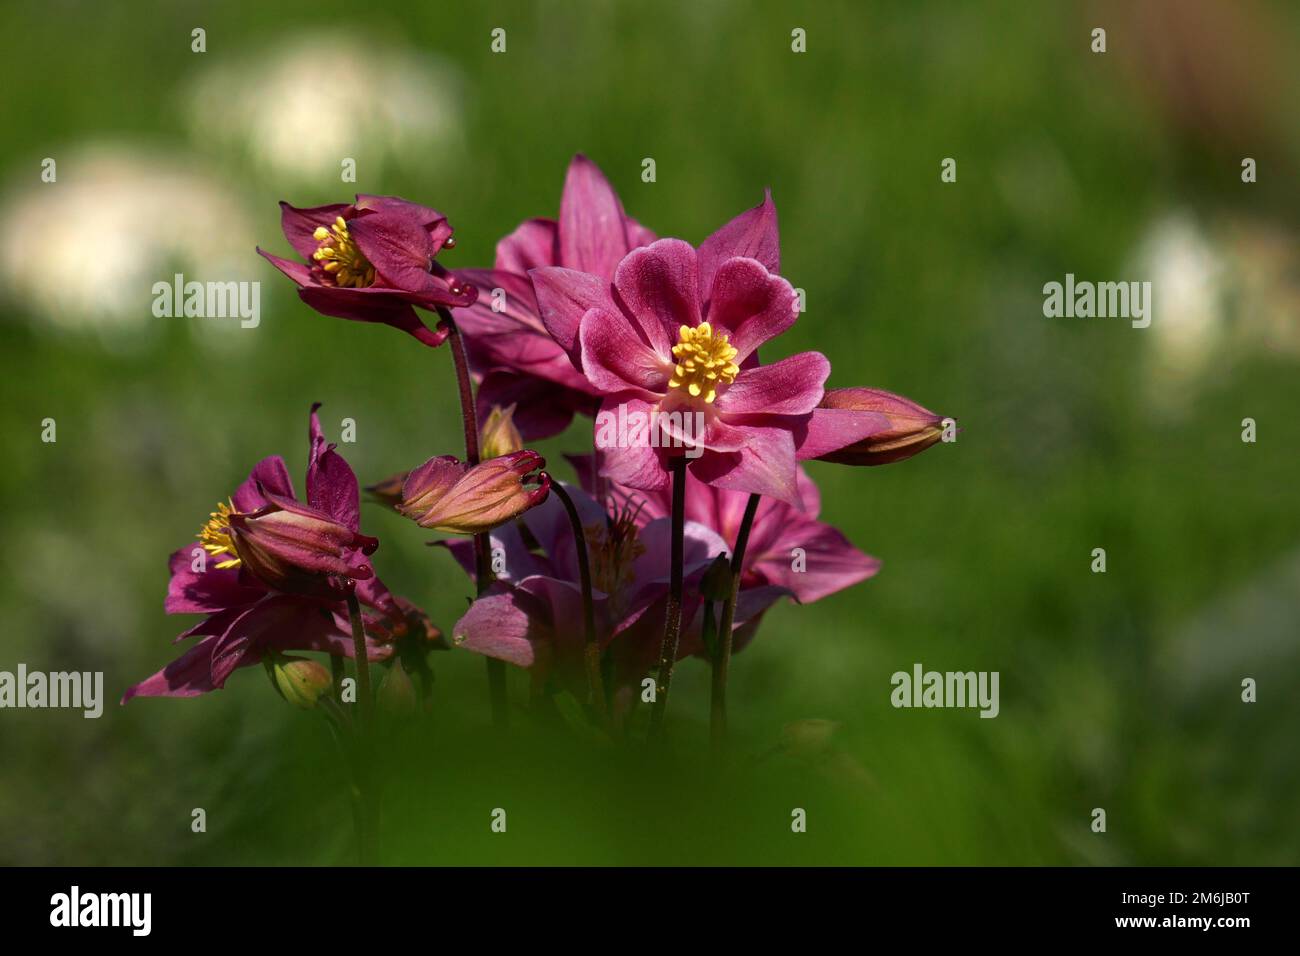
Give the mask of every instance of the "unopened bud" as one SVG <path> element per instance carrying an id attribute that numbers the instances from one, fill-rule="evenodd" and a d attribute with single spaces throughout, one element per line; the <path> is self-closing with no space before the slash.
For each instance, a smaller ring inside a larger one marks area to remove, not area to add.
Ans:
<path id="1" fill-rule="evenodd" d="M 516 405 L 512 404 L 504 409 L 494 405 L 482 427 L 480 441 L 480 458 L 484 460 L 500 457 L 523 449 L 523 438 L 512 420 Z"/>
<path id="2" fill-rule="evenodd" d="M 490 530 L 514 518 L 543 501 L 549 492 L 551 479 L 543 470 L 546 461 L 534 451 L 524 450 L 486 461 L 471 467 L 450 456 L 434 457 L 410 473 L 403 487 L 403 500 L 398 510 L 424 528 L 460 534 L 476 534 Z M 535 487 L 529 487 L 525 482 L 536 482 Z"/>
<path id="3" fill-rule="evenodd" d="M 851 465 L 868 466 L 880 465 L 904 460 L 930 447 L 942 438 L 944 419 L 909 399 L 883 390 L 859 387 L 828 390 L 818 408 L 871 416 L 878 420 L 878 427 L 869 435 L 845 447 L 819 456 L 819 460 Z"/>
<path id="4" fill-rule="evenodd" d="M 332 676 L 324 666 L 314 660 L 276 654 L 268 658 L 267 666 L 275 686 L 286 701 L 301 709 L 311 709 L 316 707 L 318 699 L 332 688 Z"/>
<path id="5" fill-rule="evenodd" d="M 719 553 L 706 571 L 700 584 L 700 591 L 706 600 L 721 602 L 728 600 L 731 594 L 732 584 L 732 577 L 729 557 L 724 553 Z"/>

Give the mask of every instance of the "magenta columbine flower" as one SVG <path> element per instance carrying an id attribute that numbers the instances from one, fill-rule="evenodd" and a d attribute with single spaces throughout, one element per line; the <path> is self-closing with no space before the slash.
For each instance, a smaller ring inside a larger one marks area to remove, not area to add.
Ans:
<path id="1" fill-rule="evenodd" d="M 583 608 L 573 530 L 560 501 L 554 497 L 491 533 L 491 546 L 498 559 L 498 581 L 473 604 L 452 630 L 452 644 L 532 670 L 537 687 L 552 678 L 577 694 L 585 693 Z M 634 509 L 621 509 L 611 516 L 584 491 L 565 484 L 583 523 L 592 572 L 597 643 L 611 657 L 616 711 L 623 712 L 633 701 L 632 689 L 656 661 L 659 654 L 669 585 L 668 562 L 671 546 L 671 522 L 667 517 L 640 522 Z M 683 609 L 684 634 L 678 657 L 701 650 L 699 581 L 716 555 L 727 547 L 715 531 L 687 520 L 684 531 L 684 572 L 688 597 Z M 737 609 L 737 627 L 742 626 L 787 591 L 773 587 L 753 591 Z M 445 543 L 468 574 L 474 574 L 474 553 L 471 541 L 452 540 Z"/>
<path id="2" fill-rule="evenodd" d="M 598 392 L 575 368 L 544 327 L 528 275 L 530 269 L 545 266 L 562 266 L 612 280 L 618 263 L 631 250 L 654 241 L 656 235 L 625 214 L 619 197 L 595 163 L 579 154 L 570 163 L 563 188 L 558 219 L 530 218 L 497 244 L 494 269 L 459 270 L 456 275 L 478 289 L 478 302 L 456 314 L 474 370 L 480 379 L 478 405 L 481 419 L 492 405 L 517 406 L 515 421 L 525 440 L 549 437 L 565 429 L 575 412 L 591 414 L 599 402 Z"/>
<path id="3" fill-rule="evenodd" d="M 443 248 L 453 248 L 452 230 L 445 217 L 433 209 L 393 197 L 358 195 L 353 204 L 335 204 L 301 209 L 282 202 L 282 228 L 287 240 L 304 261 L 298 262 L 256 250 L 298 285 L 301 300 L 323 314 L 352 320 L 383 323 L 405 331 L 427 345 L 438 346 L 448 334 L 445 329 L 430 330 L 421 320 L 413 307 L 431 310 L 441 307 L 468 306 L 474 302 L 478 292 L 442 267 L 435 258 Z"/>
<path id="4" fill-rule="evenodd" d="M 259 664 L 268 653 L 292 650 L 319 651 L 334 655 L 353 656 L 353 643 L 343 598 L 350 587 L 366 610 L 367 632 L 394 639 L 406 633 L 412 619 L 421 616 L 410 604 L 394 597 L 368 567 L 361 572 L 357 556 L 349 553 L 359 526 L 358 482 L 347 463 L 323 437 L 315 405 L 310 415 L 310 446 L 305 505 L 296 500 L 285 463 L 279 455 L 262 459 L 229 499 L 216 508 L 191 545 L 177 550 L 170 558 L 171 579 L 165 604 L 167 613 L 204 614 L 204 619 L 178 636 L 177 643 L 194 637 L 202 638 L 178 659 L 127 691 L 122 702 L 137 696 L 194 696 L 221 688 L 234 669 Z M 323 566 L 318 552 L 306 556 L 285 591 L 278 588 L 286 582 L 275 574 L 263 578 L 265 561 L 292 568 L 293 550 L 302 546 L 298 526 L 285 532 L 285 543 L 265 544 L 275 534 L 260 531 L 251 553 L 235 530 L 241 519 L 260 521 L 253 515 L 296 514 L 301 510 L 310 512 L 310 524 L 327 521 L 344 532 L 330 531 L 339 547 L 340 566 Z M 391 655 L 392 647 L 368 639 L 368 659 L 381 660 Z M 245 559 L 255 554 L 253 565 Z"/>
<path id="5" fill-rule="evenodd" d="M 799 506 L 795 437 L 806 434 L 809 418 L 821 399 L 831 365 L 822 353 L 804 352 L 765 366 L 758 363 L 757 349 L 790 327 L 797 316 L 797 300 L 792 286 L 773 271 L 778 267 L 775 210 L 768 196 L 763 205 L 735 219 L 696 249 L 679 239 L 663 239 L 628 254 L 617 267 L 612 283 L 590 274 L 557 267 L 536 268 L 530 272 L 545 327 L 604 399 L 596 425 L 596 444 L 606 455 L 601 474 L 632 488 L 655 492 L 668 484 L 667 458 L 688 452 L 690 471 L 700 480 L 720 489 L 763 494 Z M 647 430 L 625 431 L 623 421 L 648 423 Z"/>

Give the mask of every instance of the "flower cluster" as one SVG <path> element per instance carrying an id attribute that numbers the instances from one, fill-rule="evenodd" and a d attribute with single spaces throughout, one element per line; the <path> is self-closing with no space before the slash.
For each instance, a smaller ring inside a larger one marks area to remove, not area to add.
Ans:
<path id="1" fill-rule="evenodd" d="M 652 702 L 651 731 L 661 726 L 675 662 L 698 655 L 714 668 L 714 732 L 721 733 L 728 659 L 754 637 L 765 612 L 780 599 L 814 602 L 877 574 L 880 564 L 819 518 L 820 497 L 803 461 L 875 466 L 905 460 L 939 441 L 953 424 L 908 399 L 870 387 L 826 388 L 832 363 L 813 350 L 765 362 L 760 359 L 798 319 L 801 299 L 781 271 L 777 210 L 770 194 L 698 244 L 658 236 L 632 218 L 596 164 L 579 155 L 569 166 L 556 218 L 530 218 L 498 243 L 493 268 L 449 270 L 436 260 L 455 245 L 446 217 L 430 208 L 393 197 L 361 195 L 351 202 L 304 209 L 282 204 L 282 230 L 298 261 L 258 251 L 297 285 L 300 298 L 320 314 L 394 326 L 429 346 L 451 345 L 465 432 L 464 458 L 441 454 L 368 488 L 373 498 L 428 530 L 462 536 L 440 541 L 475 582 L 476 597 L 451 630 L 451 645 L 530 672 L 533 701 L 571 694 L 602 733 L 624 732 L 639 702 Z M 193 543 L 172 554 L 167 612 L 205 615 L 177 640 L 199 639 L 180 658 L 126 693 L 134 696 L 190 696 L 221 688 L 234 669 L 264 662 L 278 693 L 299 706 L 352 704 L 341 689 L 344 657 L 354 659 L 362 714 L 369 705 L 369 662 L 385 662 L 385 687 L 410 687 L 404 672 L 427 673 L 426 652 L 446 645 L 423 611 L 386 590 L 371 563 L 380 541 L 361 533 L 358 483 L 348 463 L 324 437 L 313 405 L 304 498 L 296 497 L 283 460 L 266 457 L 202 525 Z M 524 444 L 556 436 L 582 415 L 595 420 L 578 453 L 568 457 L 577 480 L 553 479 L 541 455 Z M 332 670 L 286 651 L 322 652 L 333 659 Z M 601 428 L 615 418 L 637 428 Z"/>

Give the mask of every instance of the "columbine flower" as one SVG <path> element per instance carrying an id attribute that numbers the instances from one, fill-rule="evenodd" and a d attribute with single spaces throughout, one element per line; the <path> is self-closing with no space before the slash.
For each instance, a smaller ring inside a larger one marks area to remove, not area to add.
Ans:
<path id="1" fill-rule="evenodd" d="M 321 313 L 352 320 L 384 323 L 407 332 L 427 345 L 438 346 L 447 336 L 446 329 L 431 330 L 420 320 L 413 306 L 429 309 L 471 305 L 478 294 L 435 261 L 440 249 L 453 247 L 452 230 L 444 216 L 433 209 L 393 197 L 358 195 L 355 202 L 300 209 L 282 202 L 282 229 L 290 244 L 305 262 L 282 259 L 260 249 L 256 250 L 299 286 L 299 298 Z"/>
<path id="2" fill-rule="evenodd" d="M 451 533 L 471 535 L 484 532 L 514 518 L 545 500 L 550 489 L 550 477 L 541 471 L 546 461 L 534 451 L 524 450 L 491 459 L 471 467 L 452 456 L 433 457 L 412 471 L 405 480 L 398 510 L 422 527 Z M 529 487 L 528 482 L 536 482 L 536 487 Z"/>
<path id="3" fill-rule="evenodd" d="M 366 609 L 367 634 L 380 633 L 391 641 L 407 632 L 413 608 L 391 594 L 373 573 L 351 578 L 355 563 L 312 579 L 315 585 L 335 576 L 336 580 L 316 593 L 281 592 L 246 565 L 233 526 L 240 516 L 255 515 L 273 505 L 272 497 L 298 507 L 285 463 L 278 455 L 262 459 L 226 503 L 220 505 L 203 526 L 192 545 L 177 550 L 170 558 L 171 579 L 165 606 L 166 612 L 204 614 L 204 619 L 175 639 L 202 638 L 178 659 L 126 692 L 123 702 L 137 696 L 194 696 L 221 688 L 234 669 L 259 664 L 270 651 L 307 650 L 352 657 L 353 651 L 350 626 L 342 600 L 349 585 Z M 310 417 L 310 451 L 306 482 L 307 508 L 355 534 L 359 524 L 359 497 L 356 479 L 346 461 L 325 441 L 314 405 Z M 391 647 L 368 638 L 368 659 L 381 660 L 391 655 Z"/>
<path id="4" fill-rule="evenodd" d="M 582 598 L 572 527 L 561 503 L 553 497 L 515 522 L 498 527 L 491 535 L 492 552 L 498 556 L 498 579 L 484 596 L 477 599 L 452 630 L 452 644 L 532 670 L 536 687 L 552 679 L 580 694 L 586 690 Z M 611 659 L 616 711 L 624 711 L 634 701 L 633 689 L 658 658 L 669 586 L 668 569 L 672 521 L 664 517 L 641 523 L 634 509 L 622 509 L 611 516 L 587 494 L 566 484 L 584 527 L 592 574 L 597 643 Z M 683 610 L 684 631 L 678 657 L 701 651 L 698 582 L 725 543 L 713 530 L 688 520 L 684 529 L 684 576 L 688 585 Z M 773 587 L 753 590 L 737 611 L 737 626 L 742 626 L 787 591 Z M 474 574 L 474 554 L 471 542 L 455 539 L 445 543 L 468 574 Z"/>
<path id="5" fill-rule="evenodd" d="M 805 352 L 763 367 L 758 364 L 756 349 L 794 324 L 798 307 L 793 287 L 773 272 L 778 266 L 775 210 L 768 196 L 764 204 L 738 217 L 695 249 L 678 239 L 664 239 L 629 253 L 617 267 L 612 284 L 592 275 L 562 268 L 537 268 L 530 273 L 545 326 L 604 399 L 601 411 L 613 415 L 624 405 L 627 416 L 657 423 L 662 433 L 649 441 L 622 441 L 605 448 L 597 428 L 597 444 L 607 452 L 602 474 L 629 487 L 652 491 L 668 485 L 667 458 L 696 445 L 690 469 L 698 479 L 721 489 L 759 493 L 798 505 L 795 436 L 805 433 L 809 417 L 821 399 L 831 365 L 821 353 Z M 678 425 L 684 414 L 703 423 L 703 437 Z"/>
<path id="6" fill-rule="evenodd" d="M 945 419 L 907 398 L 879 389 L 856 387 L 828 390 L 815 413 L 806 438 L 799 446 L 799 457 L 851 465 L 872 466 L 897 462 L 913 456 L 937 443 L 942 437 Z"/>
<path id="7" fill-rule="evenodd" d="M 877 574 L 881 562 L 854 547 L 838 529 L 816 519 L 820 510 L 820 492 L 802 467 L 798 468 L 798 481 L 803 510 L 770 498 L 761 499 L 751 527 L 743 562 L 741 582 L 742 593 L 754 587 L 780 586 L 800 603 L 812 603 Z M 715 489 L 689 476 L 685 504 L 687 517 L 715 531 L 729 546 L 736 541 L 749 495 Z M 616 500 L 642 502 L 642 520 L 658 519 L 669 514 L 671 494 L 663 492 L 643 493 L 616 486 L 610 489 Z M 590 473 L 589 458 L 579 464 L 584 475 Z"/>
<path id="8" fill-rule="evenodd" d="M 598 393 L 574 367 L 545 329 L 527 272 L 540 266 L 561 266 L 586 272 L 610 282 L 618 263 L 631 250 L 654 241 L 655 235 L 626 214 L 616 193 L 594 162 L 579 154 L 569 164 L 557 219 L 530 218 L 497 244 L 494 270 L 458 270 L 457 275 L 479 289 L 479 300 L 457 316 L 474 370 L 480 378 L 479 407 L 515 404 L 519 410 L 516 421 L 525 439 L 545 438 L 566 428 L 575 411 L 590 414 L 596 405 Z M 504 293 L 504 301 L 493 293 L 498 289 Z"/>

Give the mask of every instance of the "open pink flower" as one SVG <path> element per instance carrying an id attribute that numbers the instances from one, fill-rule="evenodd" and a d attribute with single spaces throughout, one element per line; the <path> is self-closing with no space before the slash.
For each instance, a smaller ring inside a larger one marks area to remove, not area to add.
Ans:
<path id="1" fill-rule="evenodd" d="M 628 254 L 617 266 L 612 283 L 590 274 L 557 267 L 534 268 L 530 273 L 545 327 L 603 398 L 595 442 L 606 453 L 602 473 L 618 483 L 650 492 L 668 485 L 667 458 L 691 449 L 689 470 L 700 480 L 721 489 L 762 494 L 799 506 L 795 439 L 806 434 L 809 418 L 821 399 L 831 365 L 820 352 L 804 352 L 765 366 L 758 363 L 757 349 L 792 326 L 797 315 L 797 300 L 792 286 L 773 271 L 779 267 L 775 209 L 768 200 L 730 223 L 695 249 L 679 239 L 663 239 Z M 619 427 L 612 441 L 602 434 L 602 423 L 615 421 L 648 422 L 648 429 L 634 436 Z"/>
<path id="2" fill-rule="evenodd" d="M 464 335 L 472 367 L 480 379 L 478 405 L 481 419 L 493 405 L 516 405 L 515 422 L 525 439 L 544 438 L 561 432 L 576 412 L 591 414 L 598 403 L 598 393 L 574 367 L 563 350 L 550 337 L 541 320 L 527 271 L 540 266 L 562 266 L 612 280 L 617 263 L 631 250 L 655 240 L 654 234 L 625 214 L 619 197 L 595 163 L 579 154 L 569 164 L 561 199 L 559 219 L 530 218 L 497 244 L 494 269 L 460 270 L 456 274 L 479 291 L 478 302 L 456 314 Z"/>
<path id="3" fill-rule="evenodd" d="M 402 635 L 420 614 L 412 605 L 394 597 L 368 567 L 361 571 L 347 544 L 340 549 L 341 567 L 320 568 L 322 586 L 330 576 L 347 578 L 330 586 L 280 590 L 275 575 L 269 581 L 250 568 L 232 531 L 232 516 L 263 514 L 278 500 L 284 508 L 310 510 L 312 522 L 325 520 L 354 535 L 359 525 L 358 483 L 349 465 L 323 437 L 315 405 L 310 417 L 306 504 L 298 503 L 283 458 L 274 455 L 259 462 L 226 503 L 219 504 L 193 543 L 174 552 L 170 559 L 171 578 L 165 605 L 167 613 L 204 614 L 204 619 L 178 636 L 177 643 L 193 637 L 202 638 L 175 661 L 127 691 L 122 702 L 137 696 L 194 696 L 221 688 L 234 669 L 258 664 L 269 651 L 308 650 L 352 657 L 354 645 L 343 599 L 346 588 L 352 588 L 366 610 L 367 634 L 379 633 L 391 640 Z M 368 657 L 373 661 L 387 658 L 393 649 L 368 638 Z"/>
<path id="4" fill-rule="evenodd" d="M 461 281 L 435 261 L 439 251 L 454 244 L 446 217 L 432 209 L 394 197 L 358 195 L 355 202 L 299 209 L 282 201 L 282 228 L 289 243 L 305 262 L 280 258 L 258 248 L 258 252 L 298 285 L 300 298 L 319 313 L 347 319 L 386 324 L 405 331 L 427 345 L 437 346 L 447 337 L 446 329 L 430 330 L 418 316 L 413 307 L 428 309 L 471 305 L 478 291 Z"/>

